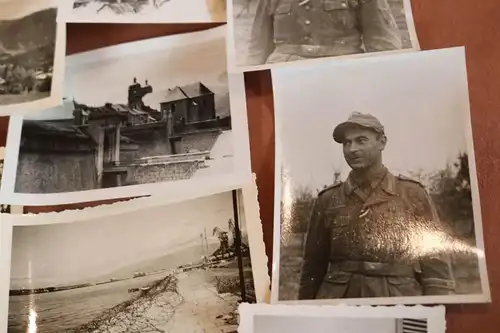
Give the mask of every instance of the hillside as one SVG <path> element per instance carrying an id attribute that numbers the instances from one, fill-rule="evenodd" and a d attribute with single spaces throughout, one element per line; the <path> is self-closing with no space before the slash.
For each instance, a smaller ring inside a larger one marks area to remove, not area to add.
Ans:
<path id="1" fill-rule="evenodd" d="M 154 259 L 144 261 L 140 263 L 124 267 L 102 278 L 101 280 L 105 280 L 113 277 L 115 278 L 128 277 L 139 271 L 144 272 L 152 272 L 164 269 L 174 269 L 181 265 L 192 263 L 197 263 L 201 261 L 201 257 L 206 254 L 202 250 L 200 244 L 195 246 L 191 246 L 185 249 Z M 218 247 L 218 243 L 208 244 L 209 253 L 213 253 Z"/>
<path id="2" fill-rule="evenodd" d="M 15 60 L 21 62 L 21 65 L 26 64 L 38 66 L 45 63 L 53 57 L 56 35 L 56 22 L 57 10 L 54 7 L 33 13 L 20 19 L 8 21 L 0 21 L 0 65 Z"/>

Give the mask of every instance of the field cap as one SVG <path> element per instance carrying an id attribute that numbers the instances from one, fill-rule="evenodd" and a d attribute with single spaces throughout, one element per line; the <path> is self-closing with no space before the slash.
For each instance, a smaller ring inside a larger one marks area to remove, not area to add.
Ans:
<path id="1" fill-rule="evenodd" d="M 353 112 L 349 117 L 347 121 L 339 124 L 334 128 L 333 135 L 334 140 L 339 143 L 343 143 L 345 130 L 350 127 L 358 126 L 370 129 L 377 133 L 384 134 L 384 128 L 378 119 L 370 114 L 365 114 L 358 112 Z"/>

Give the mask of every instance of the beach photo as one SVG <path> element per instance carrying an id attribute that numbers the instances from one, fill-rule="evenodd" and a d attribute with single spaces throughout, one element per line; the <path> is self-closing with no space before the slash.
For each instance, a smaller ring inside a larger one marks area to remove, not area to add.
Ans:
<path id="1" fill-rule="evenodd" d="M 228 10 L 228 24 L 231 37 L 229 64 L 231 69 L 247 71 L 264 69 L 291 62 L 329 57 L 334 58 L 343 58 L 387 54 L 420 49 L 413 20 L 410 0 L 307 0 L 298 2 L 291 0 L 230 0 Z"/>
<path id="2" fill-rule="evenodd" d="M 118 23 L 191 23 L 214 22 L 226 22 L 226 7 L 225 0 L 67 0 L 59 17 L 68 22 L 82 22 L 103 23 L 107 22 Z"/>
<path id="3" fill-rule="evenodd" d="M 280 68 L 272 71 L 273 86 L 277 125 L 277 139 L 275 229 L 275 271 L 273 275 L 273 300 L 287 302 L 300 301 L 326 303 L 346 302 L 350 304 L 445 303 L 490 302 L 490 294 L 485 259 L 478 185 L 472 137 L 465 56 L 463 47 L 394 55 L 378 59 L 367 58 L 348 60 L 342 63 L 316 64 L 292 69 Z"/>
<path id="4" fill-rule="evenodd" d="M 30 216 L 12 217 L 13 231 L 11 262 L 8 331 L 13 333 L 30 331 L 43 332 L 178 332 L 203 333 L 236 332 L 238 323 L 237 306 L 242 302 L 254 303 L 263 299 L 263 295 L 255 294 L 267 282 L 257 280 L 263 270 L 267 274 L 265 254 L 250 248 L 254 231 L 260 227 L 257 204 L 243 207 L 249 201 L 242 189 L 213 195 L 161 206 L 144 206 L 122 213 L 99 216 L 91 212 L 102 207 L 90 208 L 82 212 L 89 219 L 73 213 L 74 218 L 46 217 L 57 213 Z"/>
<path id="5" fill-rule="evenodd" d="M 14 126 L 12 138 L 14 145 L 18 144 L 18 156 L 12 158 L 17 161 L 14 193 L 35 194 L 45 197 L 57 194 L 55 201 L 62 200 L 66 203 L 82 201 L 83 191 L 91 191 L 94 200 L 150 194 L 156 189 L 166 196 L 163 185 L 178 183 L 169 187 L 172 194 L 187 187 L 204 188 L 199 185 L 205 182 L 213 185 L 244 178 L 250 179 L 249 152 L 244 86 L 242 74 L 228 75 L 226 70 L 225 27 L 198 32 L 157 38 L 114 46 L 69 57 L 67 61 L 64 100 L 62 106 L 24 117 L 21 128 Z M 201 54 L 204 61 L 197 61 Z M 36 205 L 36 199 L 28 200 Z M 38 202 L 47 203 L 45 198 Z"/>
<path id="6" fill-rule="evenodd" d="M 371 333 L 445 333 L 445 307 L 391 307 L 376 307 L 316 306 L 294 306 L 258 304 L 243 304 L 239 306 L 241 321 L 238 333 L 271 333 L 278 332 L 301 333 L 305 332 L 324 333 L 332 332 L 332 328 L 337 333 L 365 333 L 368 326 Z"/>
<path id="7" fill-rule="evenodd" d="M 63 61 L 65 44 L 65 40 L 61 39 L 63 28 L 56 23 L 58 0 L 1 0 L 0 5 L 2 9 L 0 16 L 0 113 L 5 114 L 16 111 L 23 111 L 27 109 L 38 109 L 49 106 L 54 106 L 60 104 L 60 85 L 63 74 L 55 67 L 61 65 L 56 62 Z"/>

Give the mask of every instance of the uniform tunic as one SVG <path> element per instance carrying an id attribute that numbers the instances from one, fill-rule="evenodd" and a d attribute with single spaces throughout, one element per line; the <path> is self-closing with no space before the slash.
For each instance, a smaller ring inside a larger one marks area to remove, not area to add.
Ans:
<path id="1" fill-rule="evenodd" d="M 336 56 L 368 52 L 393 50 L 402 48 L 401 35 L 390 8 L 386 0 L 259 0 L 255 18 L 252 29 L 247 65 L 254 65 L 328 56 Z"/>
<path id="2" fill-rule="evenodd" d="M 438 219 L 436 210 L 428 194 L 421 184 L 401 176 L 396 177 L 386 170 L 381 177 L 370 182 L 371 194 L 366 194 L 353 180 L 351 174 L 345 182 L 321 191 L 314 206 L 306 238 L 304 257 L 299 293 L 299 299 L 311 299 L 439 295 L 453 294 L 455 284 L 448 253 L 444 251 L 436 251 L 436 247 L 446 243 L 446 231 Z"/>

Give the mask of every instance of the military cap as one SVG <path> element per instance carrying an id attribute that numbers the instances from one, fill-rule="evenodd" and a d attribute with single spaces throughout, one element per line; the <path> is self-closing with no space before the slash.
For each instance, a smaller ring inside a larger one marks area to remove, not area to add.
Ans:
<path id="1" fill-rule="evenodd" d="M 358 112 L 353 112 L 349 117 L 347 121 L 341 123 L 334 128 L 333 135 L 334 140 L 339 143 L 342 143 L 344 139 L 344 134 L 346 129 L 353 126 L 358 126 L 370 129 L 377 133 L 384 134 L 384 128 L 378 119 L 370 114 L 365 114 Z"/>

